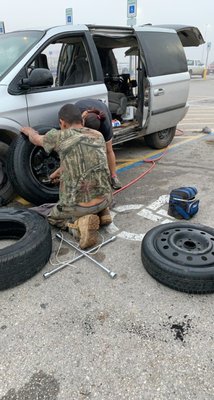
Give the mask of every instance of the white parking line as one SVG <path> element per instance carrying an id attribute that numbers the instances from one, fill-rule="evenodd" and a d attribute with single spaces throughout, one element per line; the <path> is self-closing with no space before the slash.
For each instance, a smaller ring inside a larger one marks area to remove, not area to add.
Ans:
<path id="1" fill-rule="evenodd" d="M 143 204 L 132 204 L 119 206 L 114 208 L 111 214 L 113 221 L 110 225 L 105 228 L 109 234 L 113 234 L 125 240 L 138 241 L 142 241 L 143 237 L 145 236 L 146 232 L 141 234 L 127 231 L 123 230 L 121 232 L 119 228 L 114 222 L 114 218 L 119 214 L 125 213 L 128 211 L 133 211 L 143 209 L 137 212 L 136 211 L 136 215 L 153 222 L 157 222 L 161 224 L 172 222 L 176 219 L 175 218 L 168 216 L 167 210 L 160 208 L 169 203 L 169 195 L 162 195 L 155 201 L 150 204 L 146 207 L 143 206 Z M 127 219 L 127 225 L 129 222 Z"/>

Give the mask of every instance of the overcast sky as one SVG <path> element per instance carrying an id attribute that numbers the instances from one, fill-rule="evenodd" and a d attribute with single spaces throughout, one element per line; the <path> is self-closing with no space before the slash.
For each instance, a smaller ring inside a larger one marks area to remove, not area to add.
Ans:
<path id="1" fill-rule="evenodd" d="M 4 21 L 6 31 L 28 28 L 45 27 L 65 24 L 65 8 L 72 8 L 74 24 L 82 24 L 87 23 L 111 25 L 127 25 L 127 0 L 62 0 L 58 1 L 50 0 L 1 0 L 0 9 L 0 21 Z M 206 41 L 213 43 L 209 55 L 209 62 L 214 61 L 214 0 L 147 0 L 137 0 L 138 7 L 137 12 L 137 24 L 143 24 L 147 23 L 158 24 L 170 23 L 191 25 L 199 28 Z M 188 57 L 193 57 L 205 61 L 207 50 L 206 44 L 195 49 L 187 49 L 186 53 Z"/>

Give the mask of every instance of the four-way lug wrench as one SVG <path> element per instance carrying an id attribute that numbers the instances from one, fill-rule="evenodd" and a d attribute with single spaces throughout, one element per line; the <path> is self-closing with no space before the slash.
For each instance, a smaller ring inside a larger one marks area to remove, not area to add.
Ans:
<path id="1" fill-rule="evenodd" d="M 73 263 L 81 258 L 85 256 L 87 257 L 101 268 L 110 275 L 111 278 L 114 278 L 118 275 L 112 271 L 111 271 L 101 264 L 91 257 L 88 254 L 115 240 L 117 236 L 114 236 L 100 244 L 91 249 L 87 252 L 84 251 L 75 246 L 73 243 L 63 238 L 60 234 L 56 234 L 56 236 L 59 240 L 63 241 L 72 247 L 76 250 L 78 250 L 81 254 L 70 261 L 68 261 L 60 266 L 48 272 L 45 272 L 43 275 L 44 279 L 49 277 L 55 273 L 61 270 L 67 266 Z"/>

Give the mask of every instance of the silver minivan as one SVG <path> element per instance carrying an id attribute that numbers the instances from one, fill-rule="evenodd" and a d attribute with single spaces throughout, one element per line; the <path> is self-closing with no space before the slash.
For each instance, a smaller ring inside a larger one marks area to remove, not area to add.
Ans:
<path id="1" fill-rule="evenodd" d="M 43 134 L 53 126 L 58 126 L 58 111 L 63 104 L 70 102 L 74 103 L 82 98 L 93 98 L 101 100 L 109 106 L 113 118 L 120 122 L 114 129 L 113 145 L 133 139 L 143 139 L 147 145 L 156 148 L 163 148 L 171 142 L 174 136 L 178 122 L 185 116 L 188 108 L 187 102 L 190 78 L 183 46 L 198 46 L 205 43 L 198 28 L 183 26 L 153 26 L 149 24 L 135 27 L 120 27 L 85 25 L 55 27 L 45 30 L 34 30 L 18 31 L 0 35 L 0 204 L 6 204 L 13 194 L 13 188 L 24 197 L 35 204 L 51 201 L 56 201 L 58 193 L 56 188 L 44 183 L 44 177 L 50 174 L 59 164 L 58 155 L 53 153 L 48 156 L 44 151 L 30 144 L 20 134 L 20 126 L 30 125 Z"/>

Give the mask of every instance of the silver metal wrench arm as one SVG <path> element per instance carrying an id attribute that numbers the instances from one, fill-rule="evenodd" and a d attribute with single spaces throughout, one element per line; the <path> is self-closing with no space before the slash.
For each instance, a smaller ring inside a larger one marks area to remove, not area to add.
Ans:
<path id="1" fill-rule="evenodd" d="M 66 262 L 58 267 L 50 271 L 45 272 L 42 276 L 46 279 L 50 277 L 52 275 L 68 266 L 78 260 L 85 256 L 85 255 L 94 251 L 115 240 L 116 238 L 116 236 L 112 236 L 112 237 L 108 239 L 102 243 L 98 245 L 86 252 L 82 252 L 85 254 L 80 254 L 80 255 L 71 260 Z M 60 240 L 65 240 L 60 234 L 56 234 L 56 237 Z M 71 245 L 71 242 L 67 240 L 66 243 L 70 245 Z M 77 248 L 78 250 L 80 249 L 78 248 Z"/>

